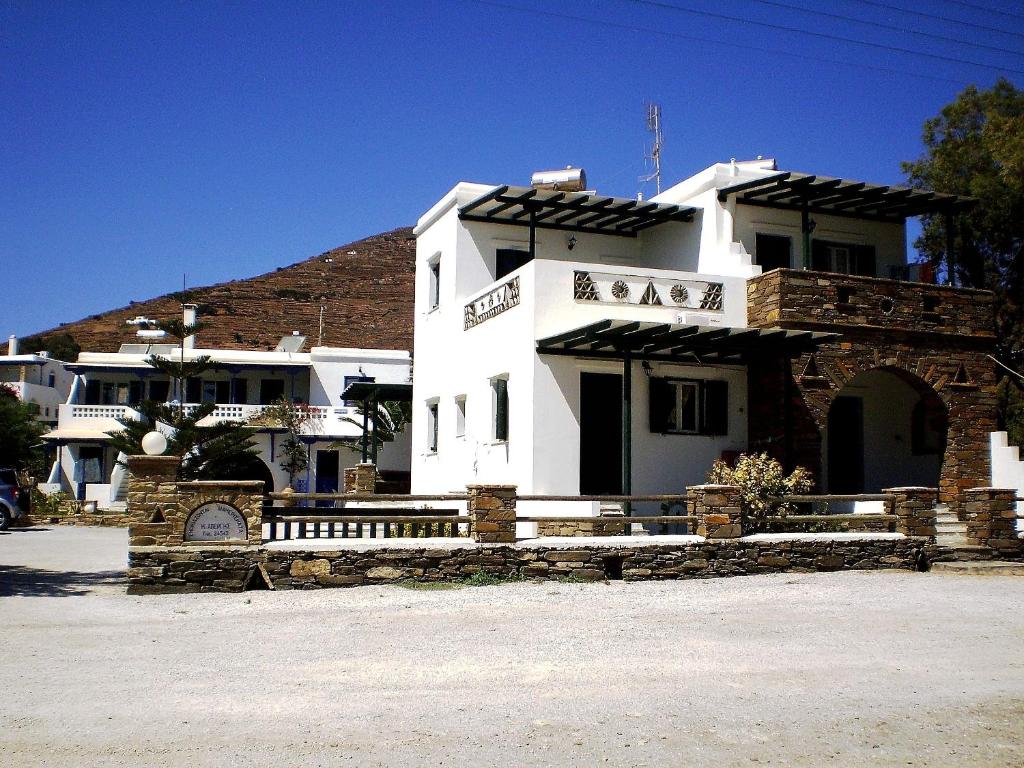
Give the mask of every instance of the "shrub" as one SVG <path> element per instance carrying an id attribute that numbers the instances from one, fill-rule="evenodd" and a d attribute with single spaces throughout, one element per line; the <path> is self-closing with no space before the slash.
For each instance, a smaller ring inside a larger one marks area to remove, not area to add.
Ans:
<path id="1" fill-rule="evenodd" d="M 760 532 L 768 529 L 768 516 L 776 514 L 787 514 L 795 510 L 795 504 L 773 500 L 792 494 L 808 493 L 813 487 L 813 481 L 809 472 L 800 466 L 787 476 L 781 464 L 765 453 L 751 455 L 742 454 L 738 457 L 733 468 L 719 459 L 714 462 L 707 478 L 709 483 L 738 486 L 741 491 L 741 505 L 744 517 L 744 530 L 750 532 Z"/>

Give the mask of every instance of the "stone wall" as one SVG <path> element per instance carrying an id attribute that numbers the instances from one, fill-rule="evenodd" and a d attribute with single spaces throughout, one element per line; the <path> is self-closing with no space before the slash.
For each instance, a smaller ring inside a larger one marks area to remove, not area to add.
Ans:
<path id="1" fill-rule="evenodd" d="M 968 541 L 975 545 L 989 547 L 1001 557 L 1014 558 L 1021 555 L 1022 542 L 1018 535 L 1016 525 L 1016 489 L 999 489 L 987 487 L 968 489 L 965 494 L 965 503 L 961 518 L 966 524 Z"/>
<path id="2" fill-rule="evenodd" d="M 467 508 L 470 519 L 470 536 L 480 543 L 510 543 L 515 541 L 516 517 L 516 485 L 468 485 L 467 489 L 469 497 Z"/>
<path id="3" fill-rule="evenodd" d="M 316 550 L 238 547 L 211 549 L 189 548 L 133 547 L 129 554 L 129 590 L 130 594 L 174 592 L 241 591 L 247 588 L 302 589 L 392 583 L 402 580 L 422 582 L 458 581 L 480 573 L 503 579 L 563 579 L 589 581 L 620 578 L 629 581 L 687 579 L 788 572 L 888 569 L 918 570 L 928 560 L 953 559 L 953 554 L 922 539 L 899 537 L 860 537 L 821 535 L 785 538 L 758 536 L 742 539 L 728 539 L 659 544 L 646 541 L 643 546 L 582 546 L 480 545 L 468 543 L 443 547 L 411 547 L 370 549 L 356 547 Z"/>
<path id="4" fill-rule="evenodd" d="M 749 280 L 747 285 L 748 320 L 752 326 L 761 327 L 799 325 L 803 327 L 818 326 L 817 330 L 826 330 L 837 325 L 870 327 L 881 330 L 914 331 L 935 334 L 994 337 L 993 293 L 989 291 L 802 270 L 778 269 Z"/>
<path id="5" fill-rule="evenodd" d="M 576 520 L 551 520 L 537 523 L 537 537 L 576 537 L 613 536 L 622 535 L 626 521 L 624 517 L 618 520 L 600 520 L 596 518 L 584 521 Z"/>
<path id="6" fill-rule="evenodd" d="M 920 390 L 932 389 L 944 404 L 949 425 L 939 484 L 940 500 L 959 510 L 965 490 L 989 482 L 989 433 L 996 429 L 996 375 L 987 356 L 995 346 L 991 292 L 824 273 L 776 270 L 748 281 L 748 321 L 751 326 L 838 332 L 842 337 L 789 359 L 773 355 L 753 359 L 748 368 L 750 399 L 748 415 L 750 449 L 767 452 L 791 465 L 804 465 L 821 481 L 821 444 L 832 400 L 859 374 L 879 368 L 893 373 Z M 892 312 L 886 312 L 883 298 L 893 302 Z M 841 287 L 851 292 L 842 294 L 848 301 L 838 302 Z"/>

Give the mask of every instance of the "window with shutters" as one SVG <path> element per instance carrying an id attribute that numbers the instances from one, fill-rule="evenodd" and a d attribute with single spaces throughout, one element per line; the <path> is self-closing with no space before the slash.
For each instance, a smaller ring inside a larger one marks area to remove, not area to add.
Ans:
<path id="1" fill-rule="evenodd" d="M 507 441 L 509 437 L 509 414 L 508 381 L 507 375 L 491 379 L 492 399 L 493 425 L 492 436 L 495 441 Z"/>
<path id="2" fill-rule="evenodd" d="M 874 246 L 837 242 L 815 239 L 812 244 L 812 269 L 820 271 L 875 277 L 876 273 L 876 258 Z"/>
<path id="3" fill-rule="evenodd" d="M 728 385 L 726 381 L 660 378 L 653 377 L 649 379 L 650 387 L 649 412 L 651 432 L 665 434 L 727 435 L 728 431 Z"/>
<path id="4" fill-rule="evenodd" d="M 430 310 L 438 308 L 440 303 L 441 279 L 440 254 L 436 254 L 428 263 L 429 271 L 429 306 Z"/>
<path id="5" fill-rule="evenodd" d="M 789 268 L 791 264 L 791 258 L 792 242 L 789 236 L 757 232 L 755 236 L 755 255 L 756 263 L 762 267 L 763 272 L 781 268 Z"/>

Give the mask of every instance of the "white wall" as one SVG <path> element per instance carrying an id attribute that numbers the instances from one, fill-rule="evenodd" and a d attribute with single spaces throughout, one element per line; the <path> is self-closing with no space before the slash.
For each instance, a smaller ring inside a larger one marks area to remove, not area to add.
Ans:
<path id="1" fill-rule="evenodd" d="M 992 432 L 990 436 L 991 466 L 991 488 L 1016 488 L 1019 497 L 1024 497 L 1024 462 L 1020 459 L 1020 447 L 1009 444 L 1007 432 Z M 1024 514 L 1024 502 L 1017 502 L 1017 510 L 1019 514 Z M 1017 526 L 1019 531 L 1024 531 L 1024 519 L 1018 519 Z"/>

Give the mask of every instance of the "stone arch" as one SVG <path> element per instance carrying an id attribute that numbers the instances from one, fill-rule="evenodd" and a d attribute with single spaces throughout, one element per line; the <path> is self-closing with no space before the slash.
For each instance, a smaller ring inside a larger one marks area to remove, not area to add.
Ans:
<path id="1" fill-rule="evenodd" d="M 948 428 L 948 408 L 936 388 L 905 367 L 887 364 L 861 370 L 841 387 L 832 391 L 821 442 L 822 458 L 822 484 L 829 493 L 876 493 L 887 487 L 908 486 L 938 487 L 946 448 Z"/>
<path id="2" fill-rule="evenodd" d="M 247 459 L 215 474 L 211 479 L 222 480 L 259 480 L 264 482 L 264 493 L 269 493 L 275 490 L 275 485 L 272 470 L 260 456 L 255 454 L 250 454 Z"/>
<path id="3" fill-rule="evenodd" d="M 763 356 L 752 361 L 748 367 L 749 410 L 748 414 L 749 450 L 767 452 L 789 466 L 803 465 L 818 479 L 817 490 L 823 490 L 822 442 L 833 400 L 848 383 L 867 371 L 883 369 L 903 378 L 920 391 L 932 390 L 946 408 L 947 436 L 939 480 L 940 499 L 956 508 L 965 489 L 989 485 L 989 433 L 996 429 L 995 375 L 983 352 L 968 340 L 960 344 L 943 343 L 936 339 L 927 344 L 913 340 L 887 339 L 884 347 L 876 337 L 848 335 L 844 338 L 790 358 Z"/>

